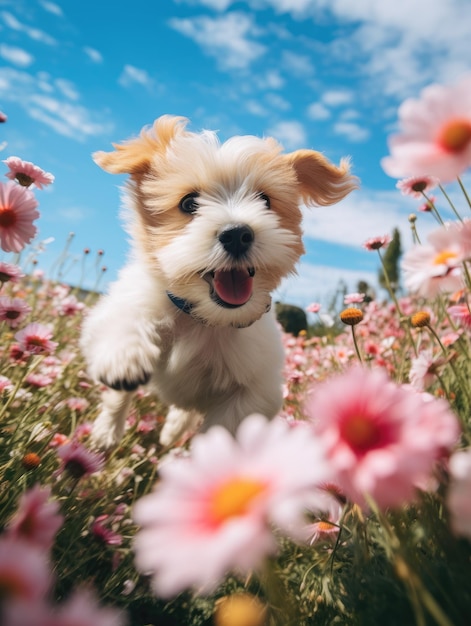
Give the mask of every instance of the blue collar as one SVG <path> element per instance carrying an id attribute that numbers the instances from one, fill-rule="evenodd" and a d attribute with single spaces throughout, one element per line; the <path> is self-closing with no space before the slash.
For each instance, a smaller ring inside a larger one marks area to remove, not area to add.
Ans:
<path id="1" fill-rule="evenodd" d="M 167 295 L 171 301 L 178 309 L 187 314 L 191 313 L 193 306 L 190 302 L 182 298 L 178 297 L 171 293 L 172 292 L 166 291 Z"/>

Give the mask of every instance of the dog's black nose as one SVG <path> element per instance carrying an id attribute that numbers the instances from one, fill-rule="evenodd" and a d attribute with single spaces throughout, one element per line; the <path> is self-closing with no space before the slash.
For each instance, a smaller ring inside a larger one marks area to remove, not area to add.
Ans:
<path id="1" fill-rule="evenodd" d="M 246 225 L 238 225 L 236 226 L 232 226 L 225 229 L 219 233 L 219 240 L 225 250 L 235 258 L 238 258 L 246 254 L 254 240 L 254 234 L 252 229 Z"/>

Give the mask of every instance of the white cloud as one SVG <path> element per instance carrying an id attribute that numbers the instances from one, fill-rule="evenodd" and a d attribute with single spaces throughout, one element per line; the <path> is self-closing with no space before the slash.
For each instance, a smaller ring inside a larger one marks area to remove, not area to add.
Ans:
<path id="1" fill-rule="evenodd" d="M 370 137 L 370 133 L 369 129 L 365 128 L 354 122 L 344 121 L 340 121 L 335 123 L 333 127 L 334 133 L 345 137 L 353 142 L 359 142 L 366 141 Z"/>
<path id="2" fill-rule="evenodd" d="M 79 105 L 67 103 L 51 97 L 39 94 L 35 94 L 30 97 L 29 113 L 33 118 L 49 126 L 60 134 L 74 139 L 81 140 L 88 136 L 99 135 L 112 129 L 109 123 L 102 123 L 93 121 L 90 114 L 87 109 Z"/>
<path id="3" fill-rule="evenodd" d="M 277 291 L 274 299 L 304 308 L 312 302 L 320 302 L 324 307 L 328 306 L 337 289 L 341 283 L 345 284 L 348 292 L 355 292 L 359 281 L 364 280 L 373 287 L 377 287 L 378 272 L 370 270 L 352 269 L 322 265 L 313 265 L 306 262 L 301 262 L 298 267 L 298 275 L 285 278 Z"/>
<path id="4" fill-rule="evenodd" d="M 209 55 L 216 58 L 219 66 L 224 69 L 244 69 L 266 52 L 266 47 L 252 39 L 258 32 L 254 24 L 254 16 L 239 12 L 234 12 L 216 17 L 202 16 L 183 19 L 175 18 L 168 21 L 171 27 L 194 41 Z"/>
<path id="5" fill-rule="evenodd" d="M 373 191 L 365 189 L 360 189 L 352 193 L 338 204 L 331 207 L 319 207 L 303 210 L 303 224 L 305 236 L 312 239 L 316 239 L 339 245 L 361 249 L 365 241 L 369 238 L 386 234 L 391 234 L 394 228 L 398 228 L 401 233 L 404 250 L 412 244 L 412 238 L 408 217 L 410 213 L 416 211 L 419 203 L 401 195 L 399 191 Z M 421 238 L 425 239 L 426 235 L 437 226 L 434 221 L 428 214 L 418 215 L 417 225 Z M 449 219 L 450 213 L 443 214 L 443 219 Z"/>
<path id="6" fill-rule="evenodd" d="M 83 48 L 83 50 L 87 55 L 90 59 L 92 61 L 96 63 L 101 63 L 103 62 L 103 58 L 101 53 L 95 49 L 87 46 Z"/>
<path id="7" fill-rule="evenodd" d="M 70 81 L 66 79 L 59 78 L 54 81 L 54 84 L 61 93 L 67 98 L 74 101 L 78 100 L 80 96 L 74 84 Z"/>
<path id="8" fill-rule="evenodd" d="M 269 105 L 278 110 L 285 111 L 289 110 L 291 108 L 291 104 L 284 98 L 278 94 L 274 93 L 267 93 L 265 96 L 265 100 Z"/>
<path id="9" fill-rule="evenodd" d="M 50 1 L 44 0 L 40 2 L 41 6 L 47 11 L 55 15 L 59 16 L 63 16 L 63 12 L 60 6 Z"/>
<path id="10" fill-rule="evenodd" d="M 81 105 L 64 100 L 64 90 L 68 91 L 68 97 L 72 95 L 79 97 L 72 84 L 62 79 L 52 80 L 49 74 L 45 73 L 35 76 L 27 72 L 10 68 L 0 68 L 0 100 L 7 102 L 13 102 L 24 109 L 31 118 L 48 126 L 61 135 L 81 141 L 90 136 L 103 134 L 112 130 L 112 124 L 103 115 L 93 112 Z"/>
<path id="11" fill-rule="evenodd" d="M 26 67 L 30 65 L 34 62 L 34 57 L 29 53 L 21 48 L 16 47 L 5 44 L 0 44 L 0 56 L 6 60 L 20 67 Z"/>
<path id="12" fill-rule="evenodd" d="M 320 102 L 316 102 L 311 104 L 308 108 L 307 113 L 308 117 L 315 120 L 325 120 L 331 118 L 331 113 L 329 109 L 325 105 Z"/>
<path id="13" fill-rule="evenodd" d="M 1 16 L 6 26 L 19 32 L 22 32 L 32 39 L 48 45 L 56 45 L 57 43 L 55 39 L 43 31 L 39 29 L 31 27 L 22 22 L 19 21 L 15 16 L 8 12 L 2 12 Z"/>
<path id="14" fill-rule="evenodd" d="M 136 83 L 146 87 L 150 87 L 153 81 L 146 70 L 138 68 L 134 66 L 127 64 L 124 68 L 121 75 L 118 80 L 119 84 L 123 86 L 128 87 Z"/>
<path id="15" fill-rule="evenodd" d="M 343 89 L 327 90 L 322 94 L 321 99 L 322 103 L 328 106 L 335 107 L 351 103 L 353 100 L 353 93 L 349 90 Z"/>
<path id="16" fill-rule="evenodd" d="M 245 105 L 246 109 L 250 114 L 258 116 L 266 116 L 268 113 L 267 109 L 257 101 L 255 100 L 249 100 L 244 103 L 246 104 Z"/>
<path id="17" fill-rule="evenodd" d="M 293 75 L 302 78 L 307 78 L 314 73 L 314 68 L 309 56 L 285 50 L 282 55 L 282 62 L 287 71 Z"/>
<path id="18" fill-rule="evenodd" d="M 281 121 L 268 129 L 266 135 L 272 136 L 276 139 L 288 150 L 299 148 L 307 143 L 307 134 L 302 124 L 297 121 Z"/>

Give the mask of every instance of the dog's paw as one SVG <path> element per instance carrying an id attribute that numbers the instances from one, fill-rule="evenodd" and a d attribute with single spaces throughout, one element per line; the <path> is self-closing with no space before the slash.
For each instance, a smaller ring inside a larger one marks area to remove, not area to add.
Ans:
<path id="1" fill-rule="evenodd" d="M 119 379 L 109 380 L 108 378 L 102 377 L 98 380 L 108 387 L 117 391 L 135 391 L 139 386 L 147 384 L 149 381 L 152 373 L 142 371 L 137 378 L 131 379 Z"/>
<path id="2" fill-rule="evenodd" d="M 123 391 L 127 392 L 134 391 L 140 386 L 148 383 L 152 375 L 160 353 L 158 348 L 154 343 L 142 344 L 128 339 L 125 344 L 121 343 L 118 348 L 115 343 L 101 344 L 99 350 L 97 345 L 89 358 L 89 373 L 96 380 L 101 382 L 108 387 L 117 391 Z"/>

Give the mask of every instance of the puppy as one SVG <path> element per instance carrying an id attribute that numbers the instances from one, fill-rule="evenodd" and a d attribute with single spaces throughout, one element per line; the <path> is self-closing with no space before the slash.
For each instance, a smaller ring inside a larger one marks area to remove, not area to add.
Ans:
<path id="1" fill-rule="evenodd" d="M 304 149 L 283 155 L 281 146 L 273 139 L 238 135 L 221 144 L 214 132 L 193 133 L 186 130 L 187 119 L 165 115 L 156 120 L 152 128 L 144 128 L 139 137 L 114 146 L 114 151 L 94 153 L 95 162 L 110 173 L 131 175 L 124 191 L 133 253 L 116 281 L 84 320 L 81 344 L 91 376 L 105 385 L 100 412 L 93 429 L 92 440 L 97 447 L 108 448 L 116 444 L 122 435 L 133 394 L 140 385 L 148 385 L 169 408 L 160 436 L 161 445 L 169 446 L 200 423 L 204 431 L 217 422 L 234 432 L 241 420 L 254 411 L 273 418 L 281 408 L 284 355 L 279 328 L 271 307 L 271 295 L 284 277 L 295 272 L 296 264 L 303 253 L 300 202 L 310 205 L 328 205 L 338 202 L 358 185 L 345 158 L 337 168 L 318 152 Z"/>

